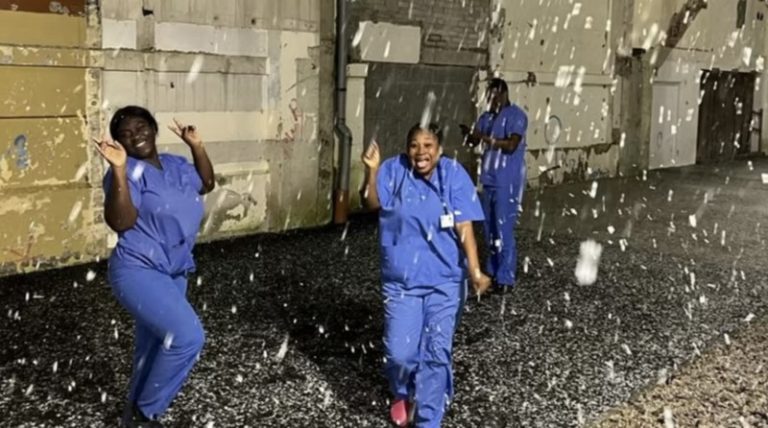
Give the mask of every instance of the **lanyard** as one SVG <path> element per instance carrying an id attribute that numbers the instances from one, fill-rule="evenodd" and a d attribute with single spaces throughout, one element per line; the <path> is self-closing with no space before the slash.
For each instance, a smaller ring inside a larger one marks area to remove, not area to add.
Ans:
<path id="1" fill-rule="evenodd" d="M 449 206 L 445 197 L 445 188 L 442 174 L 442 170 L 440 166 L 440 162 L 439 159 L 434 172 L 436 175 L 437 173 L 438 185 L 436 189 L 434 185 L 430 180 L 425 180 L 428 186 L 435 190 L 439 197 L 443 208 L 444 214 L 450 214 Z M 409 168 L 406 172 L 400 184 L 397 189 L 396 198 L 400 200 L 403 185 L 409 176 L 413 176 L 414 174 L 413 168 Z"/>

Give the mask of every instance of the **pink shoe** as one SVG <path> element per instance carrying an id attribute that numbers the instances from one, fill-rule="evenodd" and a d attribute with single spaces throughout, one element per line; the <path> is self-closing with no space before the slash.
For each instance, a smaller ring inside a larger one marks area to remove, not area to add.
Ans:
<path id="1" fill-rule="evenodd" d="M 408 403 L 406 399 L 399 398 L 393 401 L 390 408 L 390 416 L 391 420 L 396 426 L 401 427 L 407 427 L 408 423 L 409 414 L 408 410 Z"/>

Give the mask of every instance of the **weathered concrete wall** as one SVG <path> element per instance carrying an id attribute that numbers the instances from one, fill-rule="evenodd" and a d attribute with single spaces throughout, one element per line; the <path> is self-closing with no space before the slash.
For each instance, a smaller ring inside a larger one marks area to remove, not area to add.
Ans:
<path id="1" fill-rule="evenodd" d="M 649 168 L 657 168 L 692 164 L 696 162 L 696 155 L 700 93 L 700 72 L 706 69 L 738 70 L 744 72 L 762 72 L 764 60 L 765 15 L 768 11 L 768 7 L 763 1 L 751 0 L 743 2 L 728 0 L 709 0 L 707 7 L 697 14 L 675 48 L 667 52 L 657 49 L 649 60 L 658 70 L 654 80 L 649 159 Z M 685 4 L 685 0 L 662 2 L 643 0 L 635 3 L 635 18 L 631 39 L 634 47 L 648 49 L 658 46 L 668 35 L 673 14 L 679 12 Z M 761 109 L 763 89 L 758 85 L 755 110 Z"/>
<path id="2" fill-rule="evenodd" d="M 487 24 L 490 17 L 489 0 L 442 0 L 438 1 L 386 0 L 357 0 L 349 3 L 350 13 L 348 36 L 356 48 L 351 56 L 353 61 L 401 62 L 446 65 L 461 65 L 475 67 L 487 64 L 488 42 Z M 403 61 L 399 59 L 409 55 L 411 60 Z M 412 57 L 415 50 L 416 58 Z"/>
<path id="3" fill-rule="evenodd" d="M 612 113 L 614 84 L 613 75 L 616 38 L 611 25 L 613 13 L 611 0 L 599 0 L 578 3 L 568 0 L 551 0 L 543 8 L 534 0 L 493 0 L 491 8 L 490 71 L 508 81 L 511 100 L 525 109 L 529 115 L 528 146 L 528 176 L 530 184 L 553 183 L 616 175 L 619 139 L 615 133 Z"/>
<path id="4" fill-rule="evenodd" d="M 276 1 L 242 1 L 224 2 L 179 0 L 142 2 L 134 0 L 133 8 L 117 1 L 104 2 L 105 34 L 112 33 L 115 44 L 103 46 L 120 51 L 105 52 L 104 98 L 111 108 L 133 103 L 149 106 L 161 123 L 169 122 L 173 116 L 197 125 L 207 140 L 207 149 L 217 169 L 219 188 L 206 197 L 208 213 L 203 229 L 203 240 L 223 235 L 315 225 L 326 222 L 328 213 L 325 204 L 318 210 L 318 152 L 319 30 L 320 2 L 316 0 L 294 4 Z M 186 155 L 187 149 L 169 131 L 159 137 L 164 150 Z"/>
<path id="5" fill-rule="evenodd" d="M 109 0 L 98 2 L 56 2 L 56 11 L 46 9 L 50 2 L 28 2 L 18 10 L 0 10 L 0 87 L 8 96 L 0 108 L 0 135 L 8 145 L 0 158 L 1 236 L 4 247 L 0 259 L 0 275 L 45 266 L 60 266 L 105 256 L 116 241 L 103 222 L 101 180 L 105 166 L 93 150 L 87 138 L 99 134 L 115 109 L 131 103 L 148 107 L 161 123 L 160 150 L 189 156 L 187 147 L 163 126 L 174 117 L 199 126 L 216 169 L 218 188 L 207 197 L 202 239 L 325 224 L 330 218 L 333 165 L 332 114 L 332 76 L 334 0 L 275 1 Z"/>

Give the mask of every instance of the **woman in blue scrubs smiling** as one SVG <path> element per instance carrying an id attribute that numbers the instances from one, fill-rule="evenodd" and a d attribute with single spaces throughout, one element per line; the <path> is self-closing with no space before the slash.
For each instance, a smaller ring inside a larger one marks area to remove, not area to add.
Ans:
<path id="1" fill-rule="evenodd" d="M 390 418 L 397 426 L 407 426 L 413 399 L 415 427 L 439 427 L 448 401 L 452 396 L 452 341 L 468 275 L 476 293 L 482 294 L 490 285 L 490 278 L 481 272 L 472 222 L 483 220 L 483 212 L 472 181 L 462 166 L 455 160 L 442 157 L 441 134 L 436 125 L 430 124 L 426 129 L 417 124 L 408 131 L 405 153 L 381 162 L 377 143 L 372 143 L 363 155 L 362 160 L 366 167 L 366 176 L 362 191 L 363 202 L 370 209 L 379 210 L 382 290 L 385 309 L 384 343 L 386 360 L 385 371 L 394 397 L 390 409 Z"/>
<path id="2" fill-rule="evenodd" d="M 135 344 L 132 373 L 126 409 L 122 421 L 124 427 L 162 427 L 157 420 L 167 409 L 185 381 L 199 356 L 204 340 L 204 332 L 200 321 L 186 297 L 187 275 L 195 270 L 192 250 L 203 215 L 202 195 L 214 189 L 213 168 L 195 126 L 185 126 L 176 121 L 170 128 L 191 150 L 194 166 L 183 157 L 167 154 L 158 154 L 156 144 L 158 124 L 149 111 L 141 107 L 129 106 L 116 111 L 110 123 L 111 139 L 95 140 L 99 153 L 111 165 L 103 180 L 105 195 L 104 217 L 106 222 L 118 235 L 118 242 L 109 260 L 109 280 L 116 299 L 135 319 Z"/>

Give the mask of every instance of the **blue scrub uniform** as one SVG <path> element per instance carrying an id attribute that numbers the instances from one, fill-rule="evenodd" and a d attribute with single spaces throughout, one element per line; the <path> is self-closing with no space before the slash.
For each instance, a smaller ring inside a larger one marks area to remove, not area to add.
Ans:
<path id="1" fill-rule="evenodd" d="M 199 319 L 186 298 L 187 274 L 195 270 L 192 250 L 203 215 L 203 204 L 201 195 L 202 181 L 193 165 L 182 157 L 166 154 L 160 156 L 162 169 L 140 160 L 128 158 L 127 173 L 131 199 L 139 214 L 134 226 L 119 234 L 119 240 L 109 260 L 109 280 L 116 298 L 135 320 L 135 345 L 132 375 L 128 398 L 148 417 L 158 417 L 164 413 L 188 376 L 198 357 L 204 343 L 204 332 Z M 105 176 L 103 183 L 106 193 L 113 179 L 111 168 Z"/>
<path id="2" fill-rule="evenodd" d="M 487 271 L 499 285 L 513 286 L 516 281 L 517 253 L 515 234 L 515 229 L 526 183 L 526 168 L 525 163 L 526 141 L 525 137 L 528 123 L 527 114 L 515 104 L 504 107 L 498 114 L 487 112 L 480 116 L 475 127 L 483 134 L 498 139 L 508 139 L 513 134 L 521 135 L 522 140 L 514 152 L 507 153 L 497 149 L 487 149 L 483 155 L 480 181 L 483 186 L 482 204 L 485 215 L 484 229 L 486 242 L 489 246 L 490 254 L 486 264 Z"/>
<path id="3" fill-rule="evenodd" d="M 458 314 L 466 287 L 465 258 L 454 227 L 441 227 L 441 216 L 453 213 L 454 223 L 483 220 L 482 209 L 473 184 L 465 169 L 454 160 L 442 157 L 429 181 L 413 173 L 406 154 L 386 160 L 381 166 L 377 178 L 377 189 L 380 202 L 380 237 L 382 289 L 385 306 L 385 328 L 384 341 L 386 361 L 385 371 L 395 398 L 414 398 L 416 405 L 415 422 L 417 427 L 439 427 L 448 401 L 452 396 L 452 341 Z"/>

